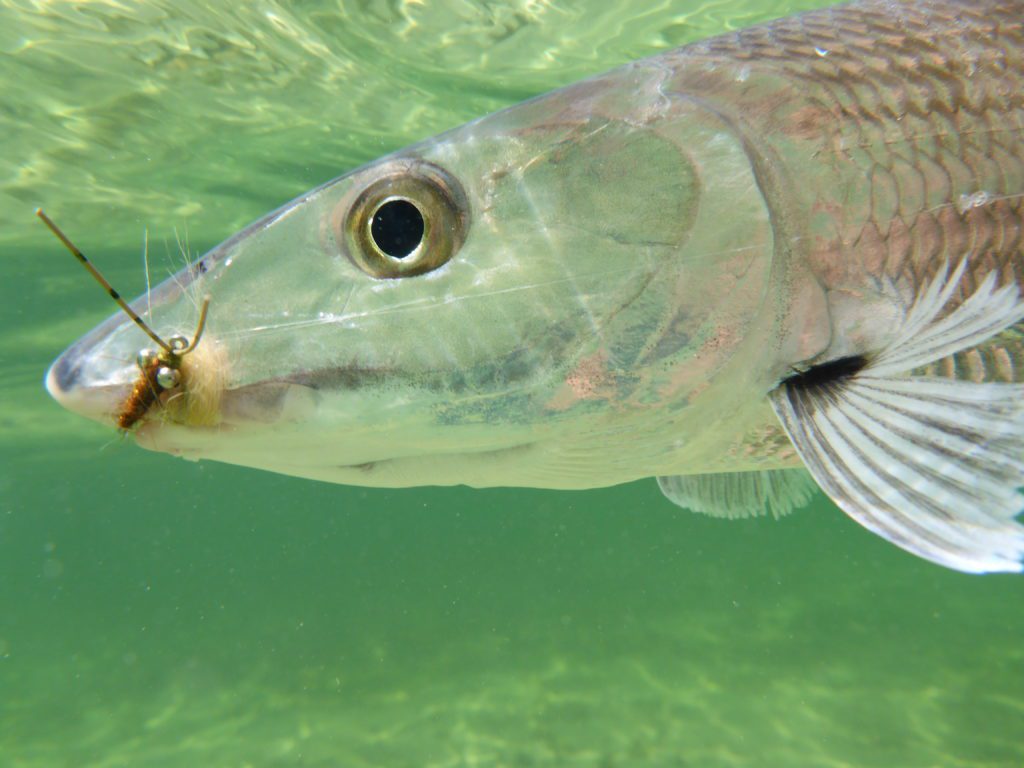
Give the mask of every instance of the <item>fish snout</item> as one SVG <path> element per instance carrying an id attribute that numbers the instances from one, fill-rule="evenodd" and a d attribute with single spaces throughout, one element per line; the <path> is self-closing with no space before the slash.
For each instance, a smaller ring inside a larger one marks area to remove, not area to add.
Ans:
<path id="1" fill-rule="evenodd" d="M 108 425 L 115 420 L 121 405 L 127 398 L 131 390 L 130 382 L 118 383 L 97 381 L 73 346 L 59 357 L 49 368 L 45 377 L 45 386 L 50 395 L 62 406 L 72 412 L 101 423 Z"/>
<path id="2" fill-rule="evenodd" d="M 146 346 L 130 323 L 125 323 L 119 316 L 113 316 L 70 346 L 52 363 L 45 376 L 44 383 L 49 394 L 61 405 L 72 412 L 109 426 L 114 423 L 131 393 L 140 372 L 135 360 L 141 348 Z"/>

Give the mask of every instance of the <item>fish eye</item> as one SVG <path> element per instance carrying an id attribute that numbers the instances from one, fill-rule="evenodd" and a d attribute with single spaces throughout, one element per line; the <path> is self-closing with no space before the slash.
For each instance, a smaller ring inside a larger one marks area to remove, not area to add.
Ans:
<path id="1" fill-rule="evenodd" d="M 413 254 L 422 242 L 425 231 L 425 224 L 423 216 L 418 207 L 411 201 L 401 198 L 390 198 L 381 203 L 370 217 L 370 237 L 379 250 L 394 259 L 403 259 Z"/>
<path id="2" fill-rule="evenodd" d="M 349 204 L 342 202 L 334 222 L 335 237 L 348 258 L 369 275 L 379 278 L 395 278 L 419 275 L 436 269 L 449 261 L 464 242 L 469 219 L 466 197 L 459 183 L 449 174 L 437 166 L 422 162 L 400 161 L 383 169 Z"/>

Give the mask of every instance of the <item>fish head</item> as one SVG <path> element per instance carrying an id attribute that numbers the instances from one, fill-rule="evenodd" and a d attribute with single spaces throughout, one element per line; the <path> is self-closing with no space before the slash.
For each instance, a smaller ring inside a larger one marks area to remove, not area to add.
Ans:
<path id="1" fill-rule="evenodd" d="M 772 224 L 742 141 L 716 115 L 698 105 L 666 97 L 658 70 L 637 65 L 541 97 L 440 135 L 330 181 L 255 222 L 135 303 L 161 332 L 193 333 L 200 300 L 210 297 L 208 327 L 195 351 L 185 392 L 166 393 L 132 432 L 142 446 L 192 458 L 209 458 L 335 482 L 390 486 L 448 484 L 586 487 L 646 476 L 676 461 L 687 425 L 694 399 L 708 392 L 743 349 L 759 350 L 772 268 Z M 129 319 L 117 315 L 88 334 L 55 362 L 47 377 L 49 392 L 71 409 L 109 423 L 140 374 L 133 361 L 146 339 Z M 201 390 L 212 397 L 201 419 L 167 405 Z"/>

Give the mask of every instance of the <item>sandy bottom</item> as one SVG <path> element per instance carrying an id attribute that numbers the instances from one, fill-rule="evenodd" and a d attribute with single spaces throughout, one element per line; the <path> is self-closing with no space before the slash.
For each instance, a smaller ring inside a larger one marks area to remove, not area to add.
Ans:
<path id="1" fill-rule="evenodd" d="M 591 650 L 570 656 L 558 653 L 538 626 L 531 638 L 496 637 L 397 658 L 385 642 L 304 658 L 274 647 L 262 669 L 247 669 L 219 654 L 194 653 L 166 665 L 167 657 L 75 657 L 19 667 L 21 673 L 5 678 L 0 727 L 0 762 L 9 767 L 333 766 L 407 768 L 535 767 L 628 768 L 731 766 L 944 766 L 1018 766 L 1024 763 L 1024 701 L 1014 694 L 1015 680 L 998 681 L 999 670 L 981 663 L 928 675 L 929 660 L 897 671 L 883 656 L 876 663 L 857 653 L 827 661 L 797 654 L 781 665 L 776 654 L 786 636 L 753 629 L 740 659 L 735 642 L 721 642 L 713 623 L 702 626 L 645 627 L 646 647 L 641 655 L 624 647 L 625 636 L 576 645 Z M 1004 658 L 1005 669 L 1022 669 L 1024 646 Z M 572 627 L 549 627 L 551 637 L 565 639 Z M 986 677 L 994 682 L 992 691 L 978 685 Z"/>

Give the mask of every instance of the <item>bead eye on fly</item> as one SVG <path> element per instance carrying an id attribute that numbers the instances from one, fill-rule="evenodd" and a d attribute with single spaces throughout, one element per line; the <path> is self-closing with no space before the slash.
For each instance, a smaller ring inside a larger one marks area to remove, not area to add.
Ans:
<path id="1" fill-rule="evenodd" d="M 166 393 L 173 395 L 188 385 L 182 370 L 184 358 L 195 350 L 203 334 L 210 298 L 205 296 L 201 305 L 196 329 L 191 340 L 184 336 L 176 335 L 164 340 L 131 308 L 89 260 L 41 209 L 37 209 L 36 214 L 50 230 L 104 289 L 125 314 L 157 345 L 157 349 L 143 349 L 138 353 L 136 362 L 140 372 L 130 392 L 121 405 L 116 417 L 117 426 L 123 432 L 129 431 L 143 419 L 154 406 L 162 403 L 162 396 Z"/>

